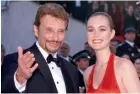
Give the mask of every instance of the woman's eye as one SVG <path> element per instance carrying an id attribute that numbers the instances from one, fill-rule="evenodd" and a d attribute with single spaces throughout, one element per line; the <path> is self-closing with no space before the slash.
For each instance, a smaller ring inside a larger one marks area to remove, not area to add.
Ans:
<path id="1" fill-rule="evenodd" d="M 100 31 L 105 31 L 105 29 L 100 29 Z"/>

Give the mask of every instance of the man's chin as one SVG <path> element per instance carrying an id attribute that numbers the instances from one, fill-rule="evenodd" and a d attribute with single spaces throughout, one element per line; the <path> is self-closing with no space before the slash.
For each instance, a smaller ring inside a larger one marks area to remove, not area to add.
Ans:
<path id="1" fill-rule="evenodd" d="M 47 50 L 51 53 L 55 53 L 59 50 L 57 49 L 49 49 Z"/>

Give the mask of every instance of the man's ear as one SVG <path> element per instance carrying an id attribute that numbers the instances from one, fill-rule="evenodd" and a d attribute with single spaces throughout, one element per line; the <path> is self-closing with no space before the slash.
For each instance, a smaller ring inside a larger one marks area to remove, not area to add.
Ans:
<path id="1" fill-rule="evenodd" d="M 111 32 L 111 39 L 113 39 L 115 35 L 115 31 L 114 28 Z"/>
<path id="2" fill-rule="evenodd" d="M 33 27 L 35 37 L 38 38 L 38 28 L 35 24 Z"/>

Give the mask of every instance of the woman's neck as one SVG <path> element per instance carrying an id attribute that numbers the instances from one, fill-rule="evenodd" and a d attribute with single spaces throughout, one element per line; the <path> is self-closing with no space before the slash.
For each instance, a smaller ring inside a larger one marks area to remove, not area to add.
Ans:
<path id="1" fill-rule="evenodd" d="M 96 58 L 96 62 L 97 66 L 99 66 L 103 64 L 108 63 L 108 60 L 110 56 L 111 52 L 109 47 L 99 50 L 95 50 Z"/>

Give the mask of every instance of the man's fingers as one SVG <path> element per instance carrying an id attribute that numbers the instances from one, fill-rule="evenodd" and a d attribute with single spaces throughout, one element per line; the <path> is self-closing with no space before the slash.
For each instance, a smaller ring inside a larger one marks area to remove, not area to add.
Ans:
<path id="1" fill-rule="evenodd" d="M 30 58 L 29 57 L 31 54 L 30 50 L 29 52 L 28 50 L 24 55 L 24 59 Z"/>
<path id="2" fill-rule="evenodd" d="M 38 63 L 36 63 L 30 70 L 31 74 L 32 73 L 38 68 Z"/>
<path id="3" fill-rule="evenodd" d="M 32 58 L 30 62 L 27 64 L 27 68 L 30 68 L 34 62 L 35 60 L 35 58 Z"/>
<path id="4" fill-rule="evenodd" d="M 24 59 L 27 65 L 34 57 L 34 56 L 35 55 L 31 54 L 28 53 L 25 57 L 24 55 Z"/>
<path id="5" fill-rule="evenodd" d="M 23 50 L 21 46 L 19 46 L 18 49 L 18 55 L 20 59 L 23 55 Z"/>

